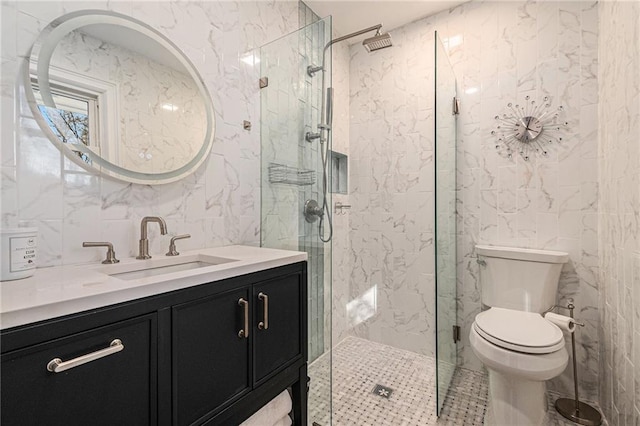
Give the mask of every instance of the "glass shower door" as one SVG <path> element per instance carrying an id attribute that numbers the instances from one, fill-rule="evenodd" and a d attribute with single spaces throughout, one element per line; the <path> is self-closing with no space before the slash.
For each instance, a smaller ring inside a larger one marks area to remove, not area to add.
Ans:
<path id="1" fill-rule="evenodd" d="M 435 38 L 435 197 L 435 211 L 436 299 L 436 354 L 437 412 L 439 416 L 455 370 L 457 358 L 456 345 L 454 338 L 454 328 L 456 324 L 456 176 L 456 121 L 454 111 L 454 101 L 456 94 L 456 79 L 441 40 L 436 31 Z"/>
<path id="2" fill-rule="evenodd" d="M 323 170 L 322 153 L 330 140 L 321 143 L 318 139 L 307 142 L 306 132 L 317 132 L 321 120 L 322 90 L 322 71 L 309 74 L 306 67 L 323 66 L 323 51 L 331 36 L 331 18 L 328 16 L 260 48 L 260 69 L 262 80 L 269 83 L 261 91 L 261 247 L 303 251 L 308 254 L 308 359 L 311 382 L 309 397 L 309 424 L 315 421 L 324 426 L 330 424 L 331 404 L 330 371 L 331 323 L 331 243 L 323 243 L 319 238 L 318 221 L 311 223 L 304 219 L 303 210 L 307 200 L 315 200 L 321 207 L 323 202 Z M 331 85 L 330 49 L 325 64 L 325 88 Z"/>

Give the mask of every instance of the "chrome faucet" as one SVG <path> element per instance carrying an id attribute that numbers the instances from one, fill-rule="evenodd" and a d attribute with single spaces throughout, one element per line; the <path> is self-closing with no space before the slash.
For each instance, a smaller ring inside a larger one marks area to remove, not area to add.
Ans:
<path id="1" fill-rule="evenodd" d="M 167 234 L 167 228 L 166 223 L 164 219 L 160 217 L 150 216 L 152 217 L 144 217 L 141 222 L 141 237 L 139 243 L 139 253 L 136 259 L 149 259 L 152 257 L 149 253 L 149 243 L 147 229 L 147 224 L 150 222 L 155 222 L 159 223 L 161 235 Z"/>

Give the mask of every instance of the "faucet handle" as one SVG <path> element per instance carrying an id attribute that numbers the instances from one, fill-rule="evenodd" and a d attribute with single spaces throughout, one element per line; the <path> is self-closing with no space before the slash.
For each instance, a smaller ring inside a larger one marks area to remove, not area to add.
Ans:
<path id="1" fill-rule="evenodd" d="M 177 240 L 190 238 L 192 236 L 189 234 L 182 234 L 184 235 L 179 235 L 172 237 L 170 241 L 169 252 L 166 253 L 166 256 L 175 256 L 179 255 L 179 252 L 177 252 L 175 242 Z"/>
<path id="2" fill-rule="evenodd" d="M 112 264 L 120 262 L 116 257 L 112 242 L 83 242 L 83 247 L 107 247 L 106 259 L 101 264 Z"/>

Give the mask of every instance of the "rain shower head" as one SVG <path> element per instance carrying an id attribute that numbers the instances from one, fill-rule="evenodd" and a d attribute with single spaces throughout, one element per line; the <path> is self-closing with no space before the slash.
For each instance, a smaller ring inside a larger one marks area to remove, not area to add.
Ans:
<path id="1" fill-rule="evenodd" d="M 391 37 L 389 33 L 385 33 L 381 34 L 379 30 L 373 37 L 365 39 L 363 42 L 363 45 L 370 54 L 371 52 L 392 46 L 392 42 Z"/>

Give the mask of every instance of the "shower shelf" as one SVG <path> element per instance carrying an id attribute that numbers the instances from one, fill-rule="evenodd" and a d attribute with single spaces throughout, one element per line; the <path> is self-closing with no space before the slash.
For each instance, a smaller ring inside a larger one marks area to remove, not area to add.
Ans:
<path id="1" fill-rule="evenodd" d="M 313 185 L 316 181 L 316 173 L 312 170 L 300 169 L 293 167 L 275 163 L 270 163 L 268 167 L 269 183 L 278 183 L 302 186 Z"/>

